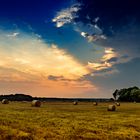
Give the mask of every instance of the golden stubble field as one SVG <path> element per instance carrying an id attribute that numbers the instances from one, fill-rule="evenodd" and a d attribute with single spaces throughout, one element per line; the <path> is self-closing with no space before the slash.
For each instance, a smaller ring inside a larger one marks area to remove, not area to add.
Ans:
<path id="1" fill-rule="evenodd" d="M 11 102 L 8 104 L 0 104 L 0 140 L 140 140 L 140 103 L 121 103 L 121 107 L 120 105 L 115 112 L 111 112 L 107 111 L 107 106 L 112 103 L 99 103 L 98 106 L 94 106 L 91 102 L 84 103 L 82 102 L 77 105 L 73 105 L 72 103 L 68 102 L 54 102 L 42 103 L 42 107 L 31 107 L 31 102 Z"/>

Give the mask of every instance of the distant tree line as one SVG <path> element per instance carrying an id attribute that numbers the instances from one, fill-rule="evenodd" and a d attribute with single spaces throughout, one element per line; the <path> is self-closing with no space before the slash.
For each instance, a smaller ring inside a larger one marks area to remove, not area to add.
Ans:
<path id="1" fill-rule="evenodd" d="M 119 91 L 117 88 L 113 94 L 114 99 L 119 101 L 132 102 L 140 102 L 140 89 L 137 87 L 135 86 L 133 87 L 120 89 Z"/>
<path id="2" fill-rule="evenodd" d="M 2 101 L 4 99 L 8 99 L 10 101 L 28 101 L 37 100 L 51 102 L 59 101 L 62 102 L 60 101 L 65 102 L 79 101 L 84 102 L 91 102 L 95 101 L 100 102 L 107 102 L 111 100 L 107 98 L 55 98 L 39 97 L 33 97 L 29 95 L 21 94 L 11 94 L 9 95 L 0 95 L 0 101 Z"/>
<path id="3" fill-rule="evenodd" d="M 11 101 L 31 101 L 35 99 L 43 101 L 82 101 L 87 102 L 92 101 L 90 102 L 94 101 L 101 102 L 106 102 L 115 100 L 127 102 L 140 102 L 140 90 L 139 88 L 135 86 L 135 87 L 126 88 L 120 89 L 121 90 L 116 89 L 113 94 L 114 100 L 112 97 L 111 99 L 105 98 L 88 98 L 90 99 L 82 98 L 54 98 L 38 97 L 33 97 L 29 95 L 21 94 L 16 94 L 4 95 L 0 95 L 0 101 L 4 100 L 2 99 L 7 99 Z"/>
<path id="4" fill-rule="evenodd" d="M 21 94 L 12 94 L 8 95 L 0 95 L 0 100 L 7 99 L 11 101 L 32 101 L 33 99 L 33 97 L 29 95 Z"/>

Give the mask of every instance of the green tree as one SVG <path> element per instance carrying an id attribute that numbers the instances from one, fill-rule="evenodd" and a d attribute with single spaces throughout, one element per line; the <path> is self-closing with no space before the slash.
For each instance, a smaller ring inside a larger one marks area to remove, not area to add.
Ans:
<path id="1" fill-rule="evenodd" d="M 134 87 L 119 89 L 121 90 L 115 90 L 115 92 L 113 94 L 114 99 L 116 100 L 117 99 L 121 101 L 125 101 L 132 102 L 137 101 L 135 102 L 140 102 L 140 89 L 138 87 L 134 86 Z"/>
<path id="2" fill-rule="evenodd" d="M 117 88 L 113 94 L 114 99 L 117 100 L 117 98 L 119 90 Z"/>

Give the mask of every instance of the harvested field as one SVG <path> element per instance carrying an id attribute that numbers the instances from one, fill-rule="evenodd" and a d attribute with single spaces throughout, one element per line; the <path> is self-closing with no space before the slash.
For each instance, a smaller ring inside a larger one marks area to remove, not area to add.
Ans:
<path id="1" fill-rule="evenodd" d="M 0 140 L 48 140 L 48 139 L 55 140 L 103 140 L 101 139 L 108 140 L 115 140 L 113 139 L 122 140 L 140 140 L 140 103 L 121 103 L 121 106 L 117 107 L 115 112 L 111 112 L 107 111 L 107 108 L 110 103 L 101 103 L 95 108 L 91 102 L 85 103 L 78 102 L 80 103 L 76 106 L 72 106 L 74 105 L 70 102 L 58 102 L 42 103 L 42 106 L 39 108 L 35 108 L 31 107 L 31 102 L 12 102 L 6 105 L 0 103 Z"/>

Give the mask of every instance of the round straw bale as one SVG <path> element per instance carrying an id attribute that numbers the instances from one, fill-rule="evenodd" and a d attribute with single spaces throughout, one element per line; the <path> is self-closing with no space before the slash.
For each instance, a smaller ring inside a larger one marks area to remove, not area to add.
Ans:
<path id="1" fill-rule="evenodd" d="M 120 106 L 120 103 L 118 102 L 114 103 L 117 105 L 115 106 Z"/>
<path id="2" fill-rule="evenodd" d="M 109 105 L 107 110 L 110 111 L 115 111 L 116 110 L 116 106 L 114 105 Z"/>
<path id="3" fill-rule="evenodd" d="M 28 101 L 22 101 L 22 103 L 28 103 Z"/>
<path id="4" fill-rule="evenodd" d="M 133 102 L 136 104 L 136 101 Z"/>
<path id="5" fill-rule="evenodd" d="M 97 102 L 93 102 L 93 105 L 96 106 L 99 104 Z"/>
<path id="6" fill-rule="evenodd" d="M 3 99 L 2 102 L 2 104 L 9 104 L 9 103 L 8 99 Z"/>
<path id="7" fill-rule="evenodd" d="M 33 100 L 32 102 L 32 106 L 35 107 L 40 107 L 41 106 L 41 102 L 38 100 Z"/>
<path id="8" fill-rule="evenodd" d="M 78 103 L 79 102 L 75 101 L 74 100 L 73 105 L 78 105 Z"/>

